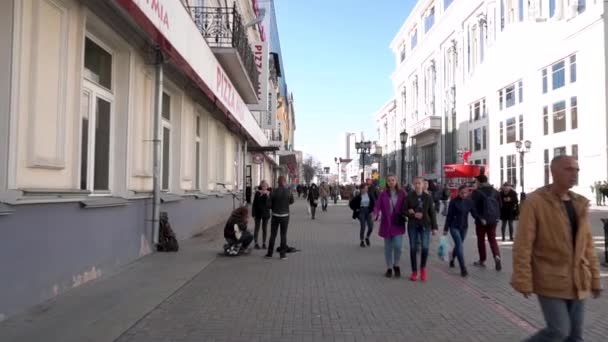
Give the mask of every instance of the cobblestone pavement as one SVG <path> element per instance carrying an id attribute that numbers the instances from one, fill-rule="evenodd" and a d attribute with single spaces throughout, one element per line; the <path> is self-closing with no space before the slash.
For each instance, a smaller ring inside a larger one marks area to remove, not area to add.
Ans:
<path id="1" fill-rule="evenodd" d="M 482 270 L 469 267 L 470 277 L 462 280 L 457 271 L 438 259 L 435 254 L 438 237 L 434 238 L 431 252 L 429 282 L 413 283 L 402 278 L 398 280 L 383 278 L 384 267 L 382 242 L 374 233 L 370 249 L 358 247 L 358 223 L 350 218 L 350 212 L 345 205 L 330 206 L 327 213 L 319 211 L 314 222 L 307 215 L 304 201 L 299 199 L 294 206 L 289 229 L 289 244 L 302 250 L 283 261 L 263 259 L 263 251 L 254 251 L 251 255 L 234 258 L 219 257 L 183 287 L 121 336 L 118 341 L 329 341 L 519 341 L 543 325 L 536 300 L 524 298 L 513 291 L 508 284 L 511 271 L 511 251 L 509 242 L 501 245 L 505 269 L 499 273 L 489 267 Z M 608 333 L 608 323 L 605 319 L 608 308 L 608 299 L 601 299 L 587 302 L 586 341 L 604 341 Z M 466 243 L 468 264 L 473 262 L 476 253 L 474 237 L 471 233 Z M 409 249 L 405 247 L 401 266 L 406 275 L 409 269 Z"/>

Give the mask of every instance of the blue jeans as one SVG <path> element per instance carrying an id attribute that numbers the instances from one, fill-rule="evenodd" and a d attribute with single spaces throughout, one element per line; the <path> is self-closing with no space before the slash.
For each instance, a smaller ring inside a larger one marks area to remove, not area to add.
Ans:
<path id="1" fill-rule="evenodd" d="M 359 212 L 360 230 L 360 240 L 363 242 L 364 238 L 368 238 L 371 236 L 373 229 L 373 222 L 372 213 L 369 209 L 368 207 L 362 207 Z M 367 225 L 367 234 L 365 234 L 365 229 Z"/>
<path id="2" fill-rule="evenodd" d="M 328 198 L 326 197 L 321 197 L 321 203 L 323 212 L 324 211 L 327 209 L 328 203 Z"/>
<path id="3" fill-rule="evenodd" d="M 539 296 L 538 297 L 540 304 L 547 326 L 547 327 L 541 330 L 527 340 L 529 342 L 544 342 L 561 341 L 574 342 L 583 341 L 584 300 L 569 300 Z"/>
<path id="4" fill-rule="evenodd" d="M 384 245 L 385 259 L 387 268 L 391 268 L 394 266 L 399 266 L 399 262 L 401 257 L 402 251 L 403 239 L 403 235 L 399 235 L 389 238 L 384 238 Z"/>
<path id="5" fill-rule="evenodd" d="M 465 268 L 464 253 L 464 249 L 463 244 L 466 238 L 467 228 L 450 228 L 450 233 L 454 241 L 455 245 L 453 253 L 452 259 L 458 259 L 461 270 Z"/>
<path id="6" fill-rule="evenodd" d="M 410 252 L 411 264 L 412 272 L 417 272 L 417 258 L 418 246 L 421 245 L 421 262 L 420 266 L 422 269 L 426 268 L 426 264 L 428 259 L 429 248 L 430 242 L 430 236 L 431 232 L 430 229 L 425 229 L 425 227 L 415 223 L 409 223 L 408 226 L 408 233 L 410 241 Z"/>

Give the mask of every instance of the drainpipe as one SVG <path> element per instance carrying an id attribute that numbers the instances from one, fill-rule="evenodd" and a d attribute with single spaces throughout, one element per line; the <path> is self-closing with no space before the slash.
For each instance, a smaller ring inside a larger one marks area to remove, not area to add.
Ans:
<path id="1" fill-rule="evenodd" d="M 246 139 L 245 140 L 243 146 L 243 190 L 242 188 L 243 193 L 242 194 L 241 205 L 244 206 L 246 202 L 246 198 L 247 176 L 247 153 L 248 143 Z M 252 192 L 254 191 L 253 186 L 253 182 L 252 180 L 251 189 L 252 187 Z"/>
<path id="2" fill-rule="evenodd" d="M 160 210 L 161 199 L 160 201 L 160 190 L 161 186 L 160 182 L 161 146 L 161 119 L 163 84 L 163 56 L 160 47 L 156 46 L 155 51 L 156 59 L 155 64 L 156 68 L 155 87 L 154 129 L 153 136 L 153 215 L 152 219 L 153 229 L 153 242 L 156 246 L 159 240 Z"/>

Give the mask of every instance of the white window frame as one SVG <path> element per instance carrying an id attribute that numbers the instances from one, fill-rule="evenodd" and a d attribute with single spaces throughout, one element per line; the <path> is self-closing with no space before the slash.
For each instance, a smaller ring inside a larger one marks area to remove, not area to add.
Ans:
<path id="1" fill-rule="evenodd" d="M 108 196 L 112 194 L 114 189 L 114 174 L 115 156 L 114 152 L 115 140 L 115 96 L 113 92 L 116 87 L 116 54 L 114 50 L 90 32 L 87 32 L 83 38 L 81 67 L 82 75 L 82 82 L 80 94 L 79 121 L 79 133 L 78 140 L 79 144 L 78 165 L 78 189 L 80 187 L 82 176 L 82 149 L 83 145 L 82 136 L 82 99 L 85 92 L 89 94 L 88 101 L 89 120 L 88 125 L 88 141 L 86 145 L 87 151 L 87 179 L 86 190 L 89 191 L 91 196 Z M 110 104 L 110 132 L 108 176 L 108 190 L 94 190 L 95 133 L 95 128 L 97 120 L 96 110 L 98 97 Z M 85 51 L 86 39 L 90 40 L 101 48 L 110 55 L 112 59 L 111 72 L 111 90 L 86 77 L 85 58 Z"/>

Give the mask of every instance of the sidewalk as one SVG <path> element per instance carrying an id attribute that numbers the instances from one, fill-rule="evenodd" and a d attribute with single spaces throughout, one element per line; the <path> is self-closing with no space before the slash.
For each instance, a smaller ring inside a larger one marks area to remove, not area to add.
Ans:
<path id="1" fill-rule="evenodd" d="M 511 252 L 509 243 L 502 244 L 503 272 L 469 267 L 470 276 L 465 280 L 436 257 L 436 236 L 431 249 L 428 283 L 384 278 L 383 246 L 375 231 L 370 249 L 358 247 L 358 223 L 350 218 L 351 212 L 342 205 L 329 207 L 327 213 L 319 210 L 315 221 L 308 218 L 305 201 L 299 200 L 293 205 L 289 233 L 289 244 L 303 251 L 289 255 L 286 261 L 263 259 L 264 251 L 254 251 L 252 255 L 234 258 L 218 257 L 217 253 L 222 243 L 220 227 L 183 244 L 178 254 L 156 254 L 142 259 L 116 275 L 88 284 L 22 315 L 0 323 L 0 341 L 147 341 L 422 341 L 519 341 L 544 325 L 536 300 L 524 298 L 510 289 Z M 604 341 L 608 331 L 608 298 L 587 302 L 586 341 Z M 468 265 L 474 262 L 476 253 L 474 234 L 469 234 L 466 244 Z M 409 250 L 405 248 L 401 263 L 402 273 L 409 274 Z"/>

